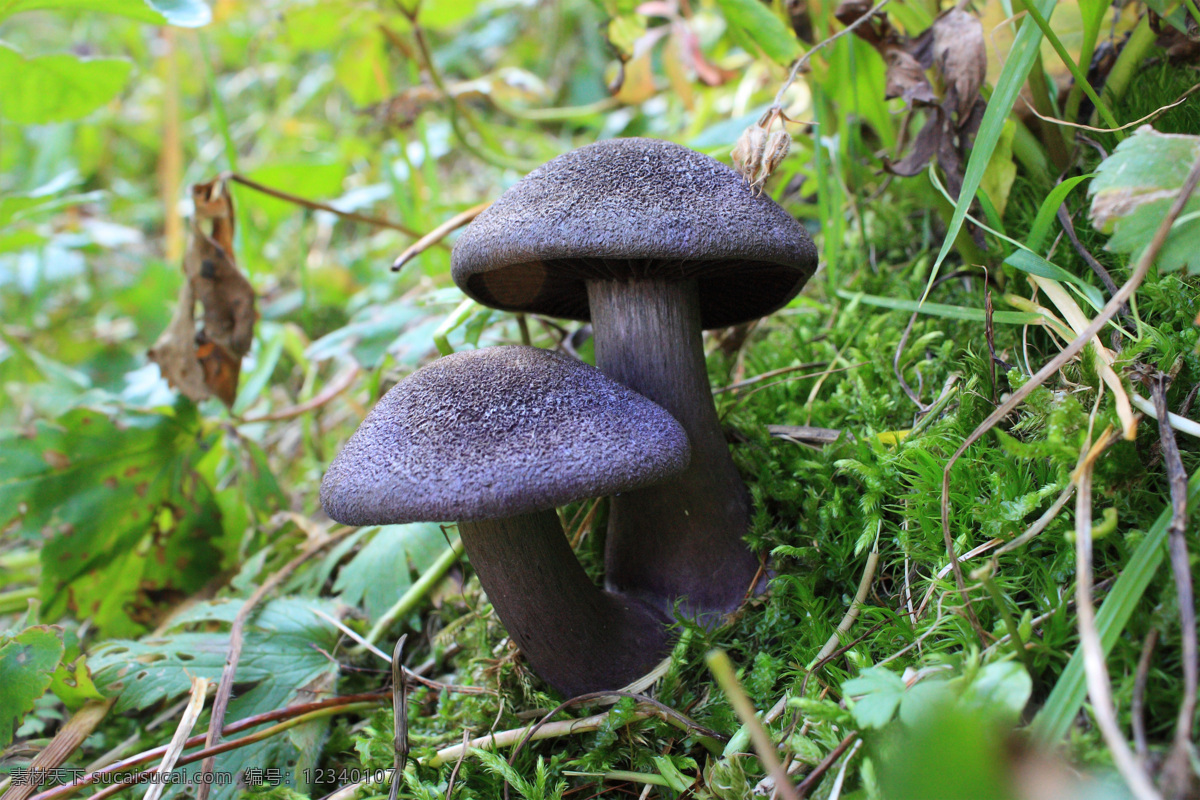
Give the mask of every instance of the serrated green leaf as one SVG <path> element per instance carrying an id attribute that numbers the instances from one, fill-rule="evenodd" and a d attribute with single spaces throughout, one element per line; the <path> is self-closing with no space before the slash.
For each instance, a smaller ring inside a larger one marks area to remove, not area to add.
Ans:
<path id="1" fill-rule="evenodd" d="M 904 682 L 899 676 L 884 668 L 869 668 L 862 671 L 859 676 L 843 683 L 842 688 L 845 696 L 855 696 L 851 710 L 857 723 L 863 728 L 880 728 L 890 722 L 905 693 L 906 687 Z"/>
<path id="2" fill-rule="evenodd" d="M 12 740 L 12 736 L 22 718 L 33 708 L 35 701 L 44 694 L 50 683 L 63 652 L 63 644 L 58 634 L 48 626 L 38 626 L 29 628 L 14 636 L 0 636 L 0 747 L 6 747 Z"/>
<path id="3" fill-rule="evenodd" d="M 104 412 L 77 408 L 51 423 L 38 421 L 31 436 L 0 436 L 0 526 L 12 524 L 15 535 L 31 538 L 46 536 L 42 551 L 41 592 L 49 619 L 71 612 L 92 618 L 98 628 L 110 634 L 129 635 L 142 630 L 132 617 L 152 603 L 150 592 L 194 592 L 210 580 L 223 555 L 212 543 L 221 532 L 220 515 L 209 486 L 194 472 L 193 461 L 204 451 L 197 443 L 198 425 L 193 406 L 181 404 L 179 415 L 146 414 L 128 417 L 119 425 Z"/>
<path id="4" fill-rule="evenodd" d="M 1010 724 L 1016 722 L 1028 701 L 1032 691 L 1032 680 L 1022 664 L 1016 661 L 995 662 L 982 668 L 964 692 L 962 699 L 967 706 L 987 713 Z"/>
<path id="5" fill-rule="evenodd" d="M 132 69 L 132 63 L 121 59 L 87 59 L 69 54 L 58 54 L 26 58 L 11 48 L 0 45 L 0 84 L 4 89 L 0 96 L 0 115 L 21 124 L 42 124 L 82 118 L 112 100 L 125 87 Z"/>
<path id="6" fill-rule="evenodd" d="M 788 64 L 800 54 L 801 48 L 795 36 L 778 16 L 759 0 L 717 0 L 717 4 L 729 25 L 736 28 L 760 47 L 768 57 L 780 64 Z"/>
<path id="7" fill-rule="evenodd" d="M 379 619 L 412 584 L 411 574 L 424 572 L 448 546 L 439 525 L 430 523 L 382 526 L 357 555 L 340 570 L 334 588 L 343 602 L 349 605 L 364 604 L 369 619 Z"/>
<path id="8" fill-rule="evenodd" d="M 1191 167 L 1200 157 L 1200 136 L 1177 134 L 1162 134 L 1145 125 L 1117 146 L 1113 153 L 1100 164 L 1089 188 L 1092 199 L 1090 215 L 1095 229 L 1113 234 L 1107 246 L 1109 250 L 1128 254 L 1135 260 L 1150 242 L 1179 191 Z M 1200 197 L 1194 195 L 1186 204 L 1157 258 L 1160 270 L 1171 271 L 1187 267 L 1191 273 L 1200 272 Z"/>
<path id="9" fill-rule="evenodd" d="M 310 607 L 317 607 L 332 616 L 337 613 L 334 604 L 310 598 L 280 598 L 265 605 L 253 616 L 246 632 L 236 677 L 238 688 L 227 712 L 226 723 L 310 699 L 314 694 L 336 693 L 338 663 L 326 655 L 336 646 L 340 633 L 333 625 L 314 614 Z M 102 643 L 88 657 L 98 686 L 106 692 L 119 694 L 114 711 L 142 710 L 165 699 L 183 696 L 190 688 L 190 675 L 219 680 L 229 645 L 228 630 L 216 633 L 179 632 L 137 640 L 119 640 Z M 288 736 L 279 736 L 217 757 L 216 771 L 236 776 L 247 767 L 299 769 L 302 756 Z M 199 605 L 178 621 L 176 627 L 199 622 L 228 622 L 241 606 L 240 601 Z M 214 787 L 213 800 L 227 800 L 237 795 L 237 785 Z M 192 780 L 202 764 L 198 763 L 179 768 Z M 322 730 L 305 731 L 304 738 L 312 742 L 324 735 Z M 293 776 L 294 786 L 304 785 L 299 774 Z"/>

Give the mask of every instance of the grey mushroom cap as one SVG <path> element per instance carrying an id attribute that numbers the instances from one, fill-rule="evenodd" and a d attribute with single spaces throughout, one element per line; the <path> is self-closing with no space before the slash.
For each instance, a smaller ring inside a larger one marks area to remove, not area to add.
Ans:
<path id="1" fill-rule="evenodd" d="M 478 520 L 513 516 L 642 487 L 684 471 L 691 457 L 687 437 L 679 423 L 658 405 L 604 376 L 599 370 L 565 355 L 535 347 L 505 346 L 451 354 L 417 370 L 390 390 L 372 410 L 335 459 L 323 478 L 319 499 L 330 518 L 348 525 L 393 524 L 420 521 Z"/>
<path id="2" fill-rule="evenodd" d="M 741 176 L 715 159 L 671 142 L 641 138 L 600 141 L 560 156 L 532 171 L 477 217 L 456 242 L 452 255 L 452 274 L 456 283 L 472 298 L 490 307 L 581 320 L 590 319 L 585 280 L 612 278 L 698 279 L 703 327 L 710 329 L 757 319 L 783 306 L 798 293 L 817 267 L 817 250 L 804 227 L 771 199 L 753 190 Z"/>

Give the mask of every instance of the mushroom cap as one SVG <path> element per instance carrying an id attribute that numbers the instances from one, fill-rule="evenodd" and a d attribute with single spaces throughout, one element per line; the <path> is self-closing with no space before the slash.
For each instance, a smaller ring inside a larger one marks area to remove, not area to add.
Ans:
<path id="1" fill-rule="evenodd" d="M 468 296 L 490 307 L 581 320 L 590 319 L 585 280 L 600 278 L 696 279 L 699 285 L 702 325 L 710 329 L 757 319 L 783 306 L 800 291 L 817 266 L 817 250 L 804 227 L 770 198 L 755 192 L 739 174 L 711 157 L 670 142 L 641 138 L 600 141 L 557 157 L 528 174 L 475 219 L 456 242 L 452 255 L 452 277 Z"/>
<path id="2" fill-rule="evenodd" d="M 419 369 L 391 389 L 375 406 L 326 471 L 319 498 L 329 517 L 349 525 L 393 524 L 420 521 L 478 520 L 513 516 L 633 489 L 661 481 L 684 470 L 691 456 L 687 437 L 679 423 L 661 407 L 574 358 L 535 347 L 505 346 L 451 354 Z"/>

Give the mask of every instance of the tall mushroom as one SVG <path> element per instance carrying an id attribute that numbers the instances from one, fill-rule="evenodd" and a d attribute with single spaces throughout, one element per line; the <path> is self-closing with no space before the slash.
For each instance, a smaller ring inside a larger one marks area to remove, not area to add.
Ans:
<path id="1" fill-rule="evenodd" d="M 734 610 L 749 588 L 759 564 L 742 540 L 751 519 L 748 493 L 729 455 L 711 397 L 700 332 L 756 319 L 781 307 L 797 294 L 816 268 L 817 252 L 805 228 L 773 201 L 757 193 L 734 171 L 709 157 L 672 143 L 648 139 L 619 139 L 597 143 L 566 154 L 534 170 L 485 210 L 459 238 L 452 255 L 452 276 L 467 295 L 484 304 L 501 309 L 592 321 L 599 369 L 662 406 L 684 425 L 693 449 L 690 468 L 670 482 L 616 496 L 611 503 L 606 560 L 608 588 L 639 595 L 665 608 L 681 597 L 684 614 L 697 617 Z"/>
<path id="2" fill-rule="evenodd" d="M 453 354 L 423 367 L 396 385 L 374 408 L 331 464 L 321 484 L 321 504 L 332 519 L 352 525 L 456 520 L 466 552 L 499 617 L 536 672 L 566 696 L 622 687 L 649 671 L 667 652 L 670 643 L 665 614 L 640 600 L 599 589 L 589 579 L 566 540 L 555 507 L 579 500 L 632 490 L 681 472 L 689 461 L 689 448 L 684 430 L 662 408 L 573 358 L 538 348 L 507 346 Z"/>

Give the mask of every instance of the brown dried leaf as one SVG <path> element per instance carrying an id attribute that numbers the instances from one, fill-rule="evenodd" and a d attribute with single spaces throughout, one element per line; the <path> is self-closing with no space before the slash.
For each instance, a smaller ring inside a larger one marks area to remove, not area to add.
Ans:
<path id="1" fill-rule="evenodd" d="M 885 99 L 900 97 L 910 106 L 919 105 L 936 105 L 937 98 L 922 66 L 919 60 L 906 50 L 902 45 L 886 44 L 880 49 L 887 67 Z"/>
<path id="2" fill-rule="evenodd" d="M 955 7 L 939 17 L 932 26 L 932 53 L 933 63 L 941 74 L 946 88 L 946 95 L 943 106 L 948 115 L 957 117 L 961 128 L 980 98 L 980 91 L 986 79 L 987 58 L 983 26 L 975 16 Z"/>
<path id="3" fill-rule="evenodd" d="M 239 357 L 248 353 L 251 344 L 256 316 L 254 305 L 255 298 L 252 286 L 233 263 L 228 252 L 213 239 L 205 235 L 199 224 L 194 220 L 192 227 L 192 240 L 184 260 L 184 271 L 192 286 L 196 297 L 204 306 L 204 331 L 209 338 Z"/>
<path id="4" fill-rule="evenodd" d="M 195 345 L 194 294 L 190 281 L 185 281 L 180 291 L 178 302 L 170 322 L 148 354 L 149 359 L 158 364 L 163 376 L 170 386 L 195 402 L 205 400 L 212 394 L 206 385 L 202 368 L 195 356 Z"/>
<path id="5" fill-rule="evenodd" d="M 250 350 L 256 318 L 254 290 L 236 265 L 232 257 L 235 220 L 232 200 L 221 179 L 207 183 L 193 185 L 195 213 L 191 226 L 192 237 L 182 266 L 187 280 L 181 290 L 178 304 L 171 322 L 149 353 L 171 385 L 195 402 L 214 395 L 230 406 L 236 397 L 241 358 Z M 195 327 L 195 303 L 198 299 L 203 306 L 203 327 L 198 333 Z M 211 234 L 204 229 L 209 224 Z"/>

